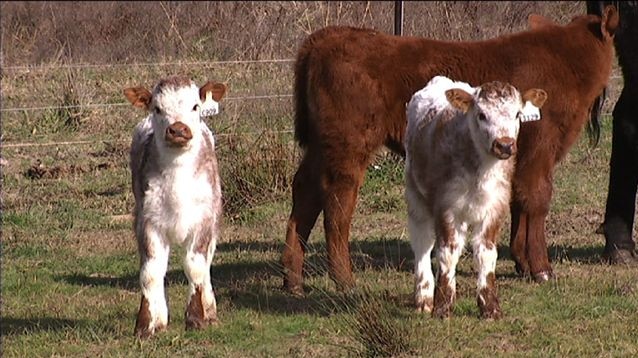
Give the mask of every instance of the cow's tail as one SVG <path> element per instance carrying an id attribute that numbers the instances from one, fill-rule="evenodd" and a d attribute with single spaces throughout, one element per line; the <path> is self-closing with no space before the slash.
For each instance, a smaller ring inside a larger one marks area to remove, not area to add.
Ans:
<path id="1" fill-rule="evenodd" d="M 602 108 L 607 96 L 607 88 L 605 87 L 600 95 L 595 99 L 590 112 L 590 119 L 587 125 L 587 132 L 589 139 L 591 147 L 594 148 L 598 145 L 600 138 L 600 118 L 602 114 Z"/>
<path id="2" fill-rule="evenodd" d="M 602 114 L 602 108 L 607 96 L 607 88 L 604 88 L 602 94 L 595 99 L 590 112 L 590 119 L 587 125 L 587 131 L 590 143 L 591 146 L 595 148 L 598 145 L 600 137 L 600 118 Z M 592 14 L 602 16 L 604 6 L 606 2 L 604 1 L 587 1 L 586 4 L 587 14 Z M 614 4 L 617 8 L 618 8 L 618 4 Z M 609 1 L 606 3 L 614 3 Z"/>
<path id="3" fill-rule="evenodd" d="M 308 66 L 310 49 L 306 42 L 302 46 L 296 59 L 294 73 L 295 77 L 294 82 L 294 132 L 295 138 L 298 142 L 300 147 L 305 148 L 310 139 L 310 125 L 308 99 L 308 84 L 309 70 Z"/>

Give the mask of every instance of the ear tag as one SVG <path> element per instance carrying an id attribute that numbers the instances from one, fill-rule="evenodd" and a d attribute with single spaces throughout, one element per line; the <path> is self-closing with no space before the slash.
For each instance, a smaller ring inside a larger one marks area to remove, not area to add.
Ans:
<path id="1" fill-rule="evenodd" d="M 219 103 L 212 99 L 212 92 L 208 91 L 210 92 L 206 92 L 206 98 L 202 104 L 200 112 L 200 117 L 203 118 L 213 116 L 218 114 L 219 112 Z"/>
<path id="2" fill-rule="evenodd" d="M 526 101 L 522 111 L 522 115 L 520 119 L 522 123 L 523 122 L 537 121 L 541 119 L 540 111 L 541 110 L 530 102 L 531 101 Z"/>

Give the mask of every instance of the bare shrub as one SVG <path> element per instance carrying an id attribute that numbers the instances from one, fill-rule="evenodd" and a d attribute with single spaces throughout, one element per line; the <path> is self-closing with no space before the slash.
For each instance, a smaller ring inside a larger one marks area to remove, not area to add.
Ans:
<path id="1" fill-rule="evenodd" d="M 219 138 L 220 156 L 226 159 L 221 162 L 222 183 L 224 195 L 224 211 L 232 220 L 242 210 L 272 201 L 280 197 L 289 190 L 298 154 L 291 146 L 291 140 L 278 133 L 272 133 L 264 132 L 252 141 L 240 140 L 233 136 Z"/>
<path id="2" fill-rule="evenodd" d="M 410 356 L 415 354 L 414 340 L 412 327 L 403 320 L 398 320 L 396 302 L 390 301 L 388 292 L 375 293 L 370 287 L 362 285 L 351 292 L 344 293 L 333 301 L 337 311 L 343 314 L 342 323 L 344 327 L 343 333 L 348 337 L 352 344 L 343 348 L 360 357 L 391 357 Z"/>
<path id="3" fill-rule="evenodd" d="M 394 2 L 357 2 L 341 1 L 319 2 L 288 2 L 284 1 L 250 2 L 134 2 L 3 2 L 1 18 L 3 26 L 3 53 L 6 64 L 38 64 L 49 63 L 61 49 L 65 59 L 79 62 L 100 63 L 198 59 L 203 60 L 259 59 L 293 57 L 299 44 L 311 32 L 330 25 L 346 25 L 371 28 L 390 33 L 393 28 L 393 14 Z M 574 15 L 586 11 L 582 2 L 489 1 L 488 2 L 405 2 L 404 34 L 458 40 L 477 40 L 525 29 L 527 16 L 532 12 L 542 13 L 559 21 L 566 21 Z"/>

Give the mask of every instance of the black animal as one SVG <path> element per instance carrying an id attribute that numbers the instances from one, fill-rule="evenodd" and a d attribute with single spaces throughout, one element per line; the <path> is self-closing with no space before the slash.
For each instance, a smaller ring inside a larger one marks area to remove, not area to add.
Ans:
<path id="1" fill-rule="evenodd" d="M 605 218 L 602 227 L 606 242 L 603 254 L 603 258 L 611 264 L 638 264 L 638 259 L 635 248 L 635 242 L 632 237 L 638 181 L 638 1 L 587 1 L 587 13 L 601 15 L 605 5 L 613 5 L 618 9 L 620 17 L 619 27 L 616 32 L 614 43 L 619 63 L 621 67 L 624 81 L 624 87 L 613 111 L 612 152 L 610 162 L 610 176 Z M 592 115 L 597 115 L 596 111 L 592 111 Z"/>

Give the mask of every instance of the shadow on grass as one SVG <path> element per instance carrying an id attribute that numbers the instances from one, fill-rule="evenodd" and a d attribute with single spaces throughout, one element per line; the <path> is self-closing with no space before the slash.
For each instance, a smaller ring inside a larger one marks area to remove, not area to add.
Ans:
<path id="1" fill-rule="evenodd" d="M 283 247 L 283 243 L 276 241 L 260 241 L 234 240 L 230 242 L 219 243 L 217 246 L 217 251 L 224 252 L 228 252 L 237 251 L 241 252 L 248 251 L 252 251 L 264 253 L 265 252 L 279 252 Z"/>
<path id="2" fill-rule="evenodd" d="M 81 326 L 85 326 L 88 321 L 54 318 L 50 317 L 32 318 L 25 319 L 25 318 L 2 317 L 2 320 L 0 324 L 0 336 L 8 336 L 26 334 L 31 334 L 46 331 L 62 331 L 71 329 L 75 329 Z"/>
<path id="3" fill-rule="evenodd" d="M 548 252 L 551 262 L 573 262 L 582 264 L 595 265 L 602 264 L 603 262 L 601 257 L 604 247 L 604 245 L 577 247 L 572 246 L 574 245 L 552 245 L 548 248 Z"/>
<path id="4" fill-rule="evenodd" d="M 282 268 L 278 260 L 256 260 L 254 252 L 247 252 L 244 261 L 212 265 L 211 272 L 213 286 L 221 303 L 226 300 L 232 306 L 277 314 L 294 314 L 303 313 L 322 316 L 332 314 L 342 296 L 336 289 L 335 285 L 328 277 L 328 264 L 324 242 L 319 242 L 310 245 L 307 251 L 304 270 L 306 297 L 294 297 L 282 289 Z M 366 270 L 383 271 L 393 270 L 403 272 L 412 272 L 414 263 L 413 254 L 408 241 L 397 238 L 382 238 L 355 242 L 351 246 L 351 257 L 355 275 L 363 275 Z M 80 286 L 105 286 L 139 292 L 138 271 L 130 274 L 117 277 L 103 277 L 76 273 L 59 277 L 61 281 Z M 567 260 L 589 264 L 595 264 L 599 262 L 600 247 L 579 247 L 555 245 L 549 248 L 551 260 Z M 235 243 L 219 247 L 224 250 L 256 251 L 271 251 L 277 249 L 278 245 L 266 243 Z M 188 282 L 181 267 L 168 271 L 165 282 L 169 286 L 187 286 Z M 509 247 L 505 245 L 498 245 L 498 259 L 511 261 Z M 514 271 L 512 262 L 512 270 L 500 275 L 499 279 L 527 279 L 521 277 Z M 472 270 L 465 270 L 457 274 L 465 276 L 474 276 Z M 325 278 L 326 282 L 317 286 L 315 278 Z M 466 250 L 466 255 L 470 254 L 470 250 Z"/>

